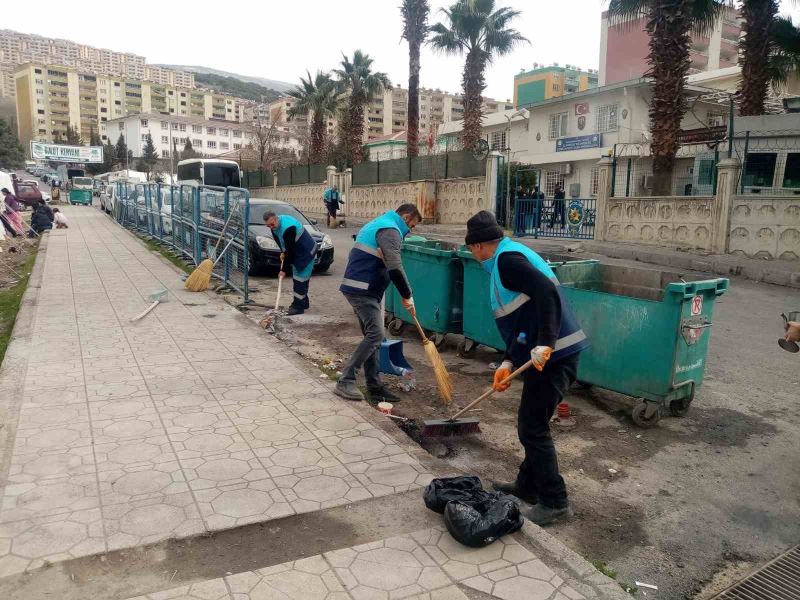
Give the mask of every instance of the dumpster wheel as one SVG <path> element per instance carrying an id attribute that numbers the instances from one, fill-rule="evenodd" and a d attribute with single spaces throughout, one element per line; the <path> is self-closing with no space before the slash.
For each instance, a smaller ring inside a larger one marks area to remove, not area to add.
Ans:
<path id="1" fill-rule="evenodd" d="M 457 346 L 457 355 L 460 357 L 469 359 L 474 357 L 477 351 L 478 345 L 476 342 L 465 337 Z"/>
<path id="2" fill-rule="evenodd" d="M 406 323 L 396 317 L 395 319 L 390 322 L 388 326 L 389 331 L 392 335 L 397 336 L 401 335 L 405 328 Z"/>
<path id="3" fill-rule="evenodd" d="M 691 404 L 692 398 L 684 398 L 682 399 L 674 400 L 670 402 L 669 406 L 672 416 L 679 417 L 683 417 L 687 415 Z"/>
<path id="4" fill-rule="evenodd" d="M 635 404 L 631 414 L 633 422 L 638 426 L 644 428 L 651 428 L 657 425 L 661 417 L 661 408 L 660 404 L 645 401 L 641 400 Z"/>

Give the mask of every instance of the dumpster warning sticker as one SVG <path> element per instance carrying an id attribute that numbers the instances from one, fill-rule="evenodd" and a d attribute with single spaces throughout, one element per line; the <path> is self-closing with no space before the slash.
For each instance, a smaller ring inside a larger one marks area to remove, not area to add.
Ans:
<path id="1" fill-rule="evenodd" d="M 692 300 L 691 307 L 691 311 L 692 315 L 698 315 L 702 313 L 703 299 L 701 295 L 696 295 Z"/>

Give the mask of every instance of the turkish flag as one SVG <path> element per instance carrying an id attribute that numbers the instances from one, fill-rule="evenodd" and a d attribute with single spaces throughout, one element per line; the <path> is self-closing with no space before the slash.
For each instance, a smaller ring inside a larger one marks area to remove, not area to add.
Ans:
<path id="1" fill-rule="evenodd" d="M 575 115 L 585 115 L 589 113 L 589 104 L 587 103 L 576 103 L 575 106 Z"/>

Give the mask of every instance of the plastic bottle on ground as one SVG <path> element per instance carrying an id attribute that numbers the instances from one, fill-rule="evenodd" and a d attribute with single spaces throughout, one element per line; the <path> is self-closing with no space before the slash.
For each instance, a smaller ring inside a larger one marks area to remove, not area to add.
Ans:
<path id="1" fill-rule="evenodd" d="M 408 392 L 413 390 L 416 386 L 416 380 L 414 371 L 410 369 L 402 368 L 401 366 L 399 375 L 401 378 L 400 385 L 404 392 Z"/>

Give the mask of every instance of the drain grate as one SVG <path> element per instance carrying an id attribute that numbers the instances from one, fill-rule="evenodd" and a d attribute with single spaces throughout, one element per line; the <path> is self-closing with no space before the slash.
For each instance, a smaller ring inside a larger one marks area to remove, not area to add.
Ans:
<path id="1" fill-rule="evenodd" d="M 751 575 L 714 597 L 714 600 L 800 600 L 800 545 L 784 553 Z"/>

